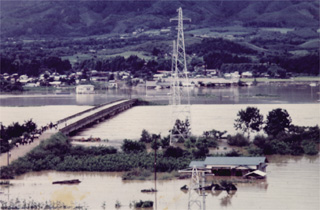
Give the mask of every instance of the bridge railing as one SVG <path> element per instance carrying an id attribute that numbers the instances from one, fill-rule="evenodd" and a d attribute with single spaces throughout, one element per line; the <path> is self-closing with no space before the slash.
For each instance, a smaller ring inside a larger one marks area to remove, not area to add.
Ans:
<path id="1" fill-rule="evenodd" d="M 112 106 L 93 114 L 68 125 L 59 130 L 66 135 L 68 135 L 73 132 L 82 128 L 104 118 L 113 116 L 118 113 L 134 105 L 137 101 L 137 99 L 131 99 L 131 100 Z"/>
<path id="2" fill-rule="evenodd" d="M 68 120 L 79 116 L 83 114 L 94 110 L 106 105 L 111 104 L 122 100 L 126 100 L 124 99 L 120 99 L 112 102 L 108 102 L 94 107 L 83 111 L 67 117 L 62 119 L 56 122 L 59 124 L 64 122 Z"/>

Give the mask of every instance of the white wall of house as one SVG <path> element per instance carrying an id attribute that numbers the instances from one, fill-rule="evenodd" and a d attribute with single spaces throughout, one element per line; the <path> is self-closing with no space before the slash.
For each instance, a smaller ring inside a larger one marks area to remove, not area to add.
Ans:
<path id="1" fill-rule="evenodd" d="M 76 93 L 79 94 L 89 94 L 94 93 L 94 86 L 92 85 L 78 85 L 76 88 Z"/>

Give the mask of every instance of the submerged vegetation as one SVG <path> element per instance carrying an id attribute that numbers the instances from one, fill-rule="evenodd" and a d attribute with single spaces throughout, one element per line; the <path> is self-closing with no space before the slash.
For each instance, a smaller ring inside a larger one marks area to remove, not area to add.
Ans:
<path id="1" fill-rule="evenodd" d="M 44 141 L 25 156 L 20 158 L 9 165 L 1 168 L 0 178 L 6 179 L 32 171 L 50 170 L 65 171 L 105 171 L 109 172 L 116 171 L 124 171 L 123 179 L 149 179 L 155 169 L 155 155 L 156 157 L 156 172 L 170 172 L 164 175 L 164 179 L 174 178 L 176 174 L 171 172 L 188 167 L 191 160 L 201 160 L 210 155 L 241 156 L 255 156 L 275 154 L 282 154 L 301 155 L 303 154 L 314 155 L 318 154 L 318 146 L 320 137 L 320 130 L 318 126 L 311 127 L 297 126 L 291 124 L 291 119 L 286 110 L 276 109 L 269 112 L 266 122 L 262 121 L 263 117 L 259 115 L 252 115 L 253 118 L 258 117 L 258 121 L 250 118 L 240 119 L 242 115 L 238 115 L 237 123 L 242 123 L 241 128 L 246 135 L 239 133 L 233 136 L 229 135 L 225 137 L 226 131 L 222 132 L 216 130 L 206 131 L 200 136 L 189 136 L 176 144 L 179 147 L 169 146 L 170 136 L 162 137 L 156 134 L 151 134 L 147 131 L 143 130 L 139 141 L 125 139 L 121 147 L 121 151 L 113 147 L 92 147 L 72 146 L 67 136 L 60 133 L 53 135 L 48 139 Z M 219 150 L 219 144 L 223 141 L 234 147 L 231 151 L 224 147 L 223 154 L 214 154 L 210 153 L 210 149 L 214 149 Z M 251 142 L 247 130 L 256 131 L 264 130 L 267 135 L 256 135 Z M 255 114 L 260 112 L 256 109 L 254 109 Z"/>
<path id="2" fill-rule="evenodd" d="M 154 154 L 146 152 L 145 150 L 136 150 L 136 147 L 129 147 L 124 151 L 119 152 L 114 147 L 95 147 L 87 148 L 79 146 L 72 147 L 68 138 L 61 133 L 59 133 L 52 136 L 35 148 L 25 156 L 13 162 L 8 166 L 2 167 L 0 177 L 3 178 L 13 178 L 14 176 L 23 174 L 27 172 L 46 170 L 69 171 L 128 171 L 138 167 L 152 171 L 154 167 Z M 171 157 L 170 154 L 162 153 L 157 154 L 157 171 L 162 172 L 168 172 L 186 167 L 193 157 L 191 153 L 185 151 L 182 157 Z M 127 140 L 123 145 L 135 145 L 135 143 L 142 144 L 142 143 Z"/>
<path id="3" fill-rule="evenodd" d="M 19 200 L 18 198 L 15 200 L 10 200 L 9 202 L 3 201 L 1 201 L 1 209 L 60 209 L 58 210 L 65 209 L 87 209 L 87 206 L 86 206 L 82 204 L 74 204 L 73 206 L 67 205 L 61 202 L 57 201 L 58 202 L 53 201 L 37 202 L 32 200 L 30 201 L 23 200 Z"/>
<path id="4" fill-rule="evenodd" d="M 140 200 L 140 201 L 135 203 L 134 206 L 136 208 L 149 208 L 153 207 L 153 201 L 144 201 Z"/>

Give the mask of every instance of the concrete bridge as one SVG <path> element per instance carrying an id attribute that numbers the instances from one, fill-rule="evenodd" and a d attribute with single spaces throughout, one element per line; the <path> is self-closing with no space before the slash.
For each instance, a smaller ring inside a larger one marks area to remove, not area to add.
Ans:
<path id="1" fill-rule="evenodd" d="M 63 119 L 58 121 L 58 130 L 66 135 L 69 135 L 74 133 L 81 129 L 109 118 L 119 113 L 132 107 L 137 101 L 137 99 L 132 99 L 128 100 L 120 100 L 110 103 L 103 104 L 95 107 L 76 114 Z"/>
<path id="2" fill-rule="evenodd" d="M 11 162 L 25 155 L 29 152 L 34 148 L 39 145 L 41 141 L 48 139 L 51 135 L 55 134 L 59 131 L 65 134 L 65 135 L 69 135 L 77 131 L 82 128 L 87 127 L 93 124 L 114 116 L 119 113 L 130 108 L 136 104 L 137 99 L 132 99 L 130 100 L 120 100 L 113 102 L 100 105 L 84 111 L 68 117 L 58 121 L 58 127 L 56 128 L 54 127 L 45 131 L 45 132 L 40 135 L 39 139 L 34 140 L 31 144 L 12 148 L 9 153 L 2 153 L 0 156 L 0 167 L 8 164 L 8 162 Z"/>

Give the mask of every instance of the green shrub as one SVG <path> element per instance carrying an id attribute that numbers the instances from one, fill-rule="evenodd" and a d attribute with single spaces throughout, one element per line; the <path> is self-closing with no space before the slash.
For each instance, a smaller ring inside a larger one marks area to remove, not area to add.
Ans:
<path id="1" fill-rule="evenodd" d="M 228 135 L 227 137 L 227 141 L 229 145 L 234 146 L 240 146 L 240 147 L 249 145 L 250 141 L 249 143 L 248 137 L 247 139 L 243 134 L 238 133 L 234 136 Z"/>
<path id="2" fill-rule="evenodd" d="M 266 142 L 269 140 L 268 137 L 267 137 L 263 135 L 257 135 L 254 137 L 253 144 L 261 148 L 263 148 Z"/>
<path id="3" fill-rule="evenodd" d="M 167 136 L 162 138 L 161 139 L 161 144 L 162 148 L 167 148 L 170 144 L 170 135 Z"/>
<path id="4" fill-rule="evenodd" d="M 148 177 L 152 175 L 152 172 L 149 170 L 148 170 L 141 168 L 136 168 L 131 170 L 127 172 L 125 172 L 122 176 L 122 180 L 143 180 Z"/>
<path id="5" fill-rule="evenodd" d="M 273 140 L 270 142 L 272 146 L 272 148 L 275 154 L 279 154 L 284 155 L 293 153 L 292 152 L 290 146 L 286 143 L 282 141 L 277 140 Z"/>
<path id="6" fill-rule="evenodd" d="M 310 155 L 317 155 L 318 153 L 317 144 L 312 141 L 308 140 L 304 140 L 302 143 L 303 149 L 305 154 Z"/>
<path id="7" fill-rule="evenodd" d="M 165 157 L 182 157 L 184 152 L 183 149 L 182 149 L 179 147 L 175 147 L 169 146 L 165 151 L 163 155 Z"/>
<path id="8" fill-rule="evenodd" d="M 121 147 L 122 151 L 123 151 L 127 153 L 136 152 L 141 152 L 146 151 L 146 147 L 144 143 L 140 142 L 133 141 L 131 140 L 125 139 Z"/>
<path id="9" fill-rule="evenodd" d="M 260 148 L 253 145 L 249 145 L 249 148 L 248 146 L 247 150 L 250 156 L 259 156 L 263 155 L 263 150 Z"/>
<path id="10" fill-rule="evenodd" d="M 231 157 L 237 157 L 241 155 L 239 152 L 239 151 L 232 149 L 233 150 L 225 154 L 226 156 Z"/>

